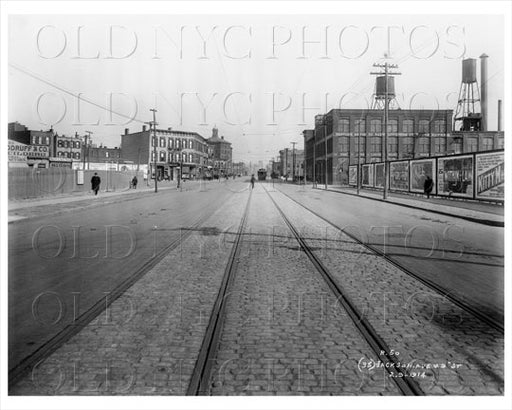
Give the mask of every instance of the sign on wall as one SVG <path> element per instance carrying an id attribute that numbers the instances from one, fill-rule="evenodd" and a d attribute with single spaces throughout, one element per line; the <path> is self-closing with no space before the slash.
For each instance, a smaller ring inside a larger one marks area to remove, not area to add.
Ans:
<path id="1" fill-rule="evenodd" d="M 497 152 L 493 153 L 476 154 L 476 197 L 482 199 L 504 199 L 504 152 Z"/>
<path id="2" fill-rule="evenodd" d="M 473 156 L 472 155 L 447 158 L 438 158 L 438 194 L 443 195 L 472 198 L 474 189 L 473 176 Z"/>
<path id="3" fill-rule="evenodd" d="M 424 192 L 424 184 L 427 176 L 431 177 L 434 183 L 434 191 L 435 193 L 436 179 L 435 164 L 435 160 L 431 159 L 427 159 L 423 160 L 415 160 L 411 161 L 410 168 L 410 192 Z"/>
<path id="4" fill-rule="evenodd" d="M 364 186 L 368 186 L 373 187 L 374 185 L 374 164 L 366 164 L 362 166 L 362 179 L 361 184 Z"/>
<path id="5" fill-rule="evenodd" d="M 354 165 L 349 167 L 349 185 L 352 186 L 357 186 L 357 165 Z"/>
<path id="6" fill-rule="evenodd" d="M 379 163 L 374 165 L 375 175 L 375 187 L 383 188 L 384 186 L 385 177 L 384 172 L 384 163 Z"/>
<path id="7" fill-rule="evenodd" d="M 409 191 L 409 161 L 400 161 L 398 162 L 392 162 L 389 164 L 390 172 L 390 189 L 393 190 Z"/>

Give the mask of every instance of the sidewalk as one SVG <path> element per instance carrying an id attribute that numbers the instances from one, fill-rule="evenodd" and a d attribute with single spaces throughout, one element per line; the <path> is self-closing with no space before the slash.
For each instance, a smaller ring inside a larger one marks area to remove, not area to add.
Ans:
<path id="1" fill-rule="evenodd" d="M 116 191 L 100 191 L 96 197 L 91 191 L 78 192 L 41 198 L 32 198 L 24 200 L 10 200 L 8 203 L 8 224 L 25 218 L 32 217 L 30 210 L 38 209 L 43 210 L 49 207 L 61 208 L 55 209 L 57 213 L 61 211 L 63 205 L 69 204 L 69 210 L 74 209 L 81 208 L 79 202 L 87 202 L 83 207 L 99 205 L 105 203 L 104 199 L 114 199 L 121 196 L 132 195 L 154 192 L 154 185 L 139 184 L 136 189 L 127 189 Z M 158 191 L 176 189 L 176 182 L 160 182 L 158 185 Z M 191 185 L 197 183 L 197 181 L 187 181 L 184 190 Z M 75 203 L 76 207 L 71 206 Z"/>
<path id="2" fill-rule="evenodd" d="M 382 191 L 364 189 L 360 189 L 359 196 L 374 200 L 396 204 L 397 205 L 415 209 L 419 209 L 443 215 L 455 217 L 487 225 L 504 227 L 504 207 L 503 205 L 464 200 L 435 197 L 428 199 L 423 195 L 403 194 L 393 192 L 388 194 L 387 199 L 384 201 Z M 356 188 L 348 187 L 343 187 L 330 185 L 327 190 L 334 192 L 357 196 L 357 192 Z M 325 186 L 319 184 L 317 189 L 325 190 Z"/>

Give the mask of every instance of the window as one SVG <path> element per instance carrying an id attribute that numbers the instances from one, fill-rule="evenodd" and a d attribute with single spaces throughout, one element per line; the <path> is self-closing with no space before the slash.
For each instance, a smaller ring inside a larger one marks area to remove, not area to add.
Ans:
<path id="1" fill-rule="evenodd" d="M 166 144 L 165 138 L 164 137 L 160 137 L 160 146 L 161 148 L 165 148 Z"/>
<path id="2" fill-rule="evenodd" d="M 388 155 L 391 154 L 396 154 L 398 151 L 398 138 L 396 137 L 388 137 Z"/>
<path id="3" fill-rule="evenodd" d="M 497 149 L 503 149 L 504 147 L 504 138 L 498 138 Z"/>
<path id="4" fill-rule="evenodd" d="M 180 143 L 180 139 L 176 139 L 176 148 L 179 149 L 180 149 L 181 145 Z"/>
<path id="5" fill-rule="evenodd" d="M 182 153 L 182 161 L 185 162 L 186 162 L 186 154 L 184 153 Z"/>
<path id="6" fill-rule="evenodd" d="M 402 126 L 403 128 L 403 132 L 406 133 L 410 133 L 410 134 L 414 133 L 414 120 L 406 119 L 407 120 L 403 120 Z"/>
<path id="7" fill-rule="evenodd" d="M 156 146 L 156 137 L 152 137 L 152 142 L 151 146 L 154 147 Z"/>
<path id="8" fill-rule="evenodd" d="M 78 152 L 75 153 L 75 158 L 78 159 L 80 159 L 80 153 Z"/>
<path id="9" fill-rule="evenodd" d="M 373 133 L 380 133 L 382 132 L 381 121 L 380 119 L 374 119 L 370 121 L 370 132 Z"/>
<path id="10" fill-rule="evenodd" d="M 190 138 L 189 143 L 189 149 L 192 149 L 193 147 L 193 142 Z"/>
<path id="11" fill-rule="evenodd" d="M 446 143 L 445 138 L 441 137 L 439 138 L 435 138 L 434 145 L 434 150 L 436 154 L 443 153 L 445 153 L 446 149 Z"/>
<path id="12" fill-rule="evenodd" d="M 154 162 L 155 160 L 155 153 L 153 150 L 151 153 L 151 161 Z"/>
<path id="13" fill-rule="evenodd" d="M 381 138 L 379 137 L 372 137 L 371 139 L 370 152 L 375 153 L 380 153 L 381 151 Z"/>
<path id="14" fill-rule="evenodd" d="M 349 150 L 349 137 L 338 137 L 338 152 L 345 153 L 347 153 Z"/>
<path id="15" fill-rule="evenodd" d="M 388 119 L 388 133 L 398 133 L 398 120 L 396 119 Z"/>
<path id="16" fill-rule="evenodd" d="M 161 162 L 165 162 L 166 158 L 166 154 L 165 151 L 160 151 L 159 154 L 159 159 Z"/>
<path id="17" fill-rule="evenodd" d="M 445 133 L 446 131 L 446 122 L 443 118 L 443 120 L 435 120 L 433 125 L 434 127 L 434 133 Z"/>
<path id="18" fill-rule="evenodd" d="M 422 154 L 427 154 L 430 152 L 429 139 L 429 138 L 420 137 L 419 139 L 418 137 L 418 152 Z"/>
<path id="19" fill-rule="evenodd" d="M 60 148 L 63 148 L 64 144 L 63 146 L 63 142 L 62 140 L 58 140 L 57 142 L 57 146 Z"/>
<path id="20" fill-rule="evenodd" d="M 189 154 L 189 163 L 192 163 L 193 162 L 192 158 L 192 154 Z"/>
<path id="21" fill-rule="evenodd" d="M 168 146 L 169 148 L 173 148 L 174 146 L 173 141 L 174 143 L 173 138 L 168 138 Z"/>
<path id="22" fill-rule="evenodd" d="M 81 145 L 80 141 L 77 141 L 76 144 L 76 148 L 79 149 L 80 149 Z"/>
<path id="23" fill-rule="evenodd" d="M 429 120 L 419 120 L 419 127 L 418 132 L 421 133 L 428 133 L 430 132 L 429 127 L 430 123 Z"/>
<path id="24" fill-rule="evenodd" d="M 109 153 L 107 150 L 105 153 L 105 157 L 108 158 L 109 158 Z"/>
<path id="25" fill-rule="evenodd" d="M 350 131 L 350 120 L 345 118 L 343 119 L 339 119 L 338 122 L 338 127 L 337 132 L 344 133 L 349 133 Z"/>
<path id="26" fill-rule="evenodd" d="M 355 132 L 358 133 L 365 133 L 366 131 L 366 129 L 365 124 L 366 126 L 365 120 L 356 120 L 355 123 Z"/>
<path id="27" fill-rule="evenodd" d="M 184 149 L 187 148 L 187 141 L 186 139 L 182 139 L 182 146 Z"/>
<path id="28" fill-rule="evenodd" d="M 414 141 L 413 137 L 404 137 L 402 140 L 403 148 L 403 152 L 405 153 L 412 154 L 414 150 Z"/>
<path id="29" fill-rule="evenodd" d="M 476 152 L 478 149 L 478 139 L 476 138 L 468 138 L 467 141 L 467 152 Z"/>
<path id="30" fill-rule="evenodd" d="M 493 148 L 493 138 L 491 137 L 484 137 L 482 140 L 482 150 L 485 151 L 492 150 Z"/>

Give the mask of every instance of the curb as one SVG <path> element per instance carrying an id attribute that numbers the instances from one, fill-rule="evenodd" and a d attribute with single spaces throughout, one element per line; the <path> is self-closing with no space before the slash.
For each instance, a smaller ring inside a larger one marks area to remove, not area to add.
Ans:
<path id="1" fill-rule="evenodd" d="M 474 217 L 457 214 L 442 211 L 433 209 L 428 209 L 418 206 L 400 203 L 373 197 L 365 196 L 358 195 L 354 193 L 346 192 L 330 189 L 313 188 L 318 190 L 334 192 L 341 194 L 349 195 L 358 197 L 377 201 L 404 207 L 421 210 L 447 216 L 463 219 L 472 222 L 490 226 L 500 227 L 504 227 L 504 221 L 497 221 L 493 220 L 476 218 Z"/>

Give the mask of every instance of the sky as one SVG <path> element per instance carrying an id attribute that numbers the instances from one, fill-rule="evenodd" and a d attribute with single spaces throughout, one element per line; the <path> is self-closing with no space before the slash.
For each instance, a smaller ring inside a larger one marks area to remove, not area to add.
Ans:
<path id="1" fill-rule="evenodd" d="M 18 121 L 32 129 L 48 129 L 51 125 L 59 134 L 72 135 L 92 131 L 92 142 L 117 147 L 124 129 L 140 130 L 144 122 L 152 120 L 151 108 L 157 108 L 156 119 L 160 128 L 193 131 L 208 139 L 214 126 L 232 144 L 234 161 L 267 161 L 277 156 L 279 150 L 298 142 L 297 148 L 303 148 L 302 130 L 313 128 L 314 116 L 334 108 L 366 108 L 371 102 L 375 78 L 373 64 L 386 61 L 397 65 L 400 74 L 395 81 L 398 102 L 401 108 L 455 109 L 461 81 L 461 59 L 478 58 L 483 53 L 489 55 L 488 64 L 489 130 L 496 129 L 497 99 L 504 99 L 504 17 L 496 15 L 413 15 L 409 14 L 353 15 L 339 13 L 315 15 L 238 15 L 234 14 L 198 15 L 165 14 L 146 15 L 67 14 L 10 15 L 8 22 L 8 122 Z"/>

